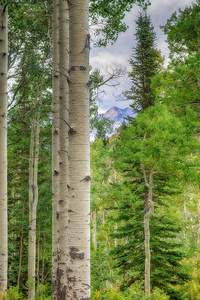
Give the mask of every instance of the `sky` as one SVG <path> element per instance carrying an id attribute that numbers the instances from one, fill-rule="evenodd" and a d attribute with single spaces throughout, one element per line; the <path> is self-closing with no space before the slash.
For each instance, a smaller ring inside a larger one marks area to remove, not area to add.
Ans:
<path id="1" fill-rule="evenodd" d="M 121 94 L 130 88 L 131 82 L 127 75 L 131 68 L 129 64 L 129 60 L 131 56 L 133 46 L 136 46 L 134 39 L 135 29 L 135 22 L 140 8 L 135 4 L 132 11 L 126 14 L 125 21 L 129 27 L 126 32 L 120 34 L 117 41 L 112 45 L 110 44 L 106 47 L 97 48 L 91 47 L 90 56 L 90 62 L 93 70 L 98 69 L 100 70 L 102 75 L 105 75 L 106 78 L 110 76 L 115 70 L 122 70 L 123 76 L 112 81 L 111 86 L 106 86 L 102 87 L 97 100 L 99 108 L 99 113 L 103 113 L 113 106 L 117 106 L 121 108 L 127 108 L 132 102 L 122 100 Z M 167 64 L 168 51 L 167 44 L 165 41 L 166 37 L 160 28 L 160 25 L 165 25 L 168 18 L 170 18 L 172 14 L 180 8 L 182 9 L 196 2 L 195 0 L 151 0 L 151 5 L 146 12 L 151 16 L 152 23 L 156 32 L 157 40 L 156 39 L 157 48 L 165 58 Z"/>

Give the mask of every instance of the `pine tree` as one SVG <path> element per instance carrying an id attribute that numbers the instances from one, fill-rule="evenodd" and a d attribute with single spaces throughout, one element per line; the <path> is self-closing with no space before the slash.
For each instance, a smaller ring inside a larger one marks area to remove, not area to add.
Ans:
<path id="1" fill-rule="evenodd" d="M 145 276 L 144 285 L 145 293 L 150 295 L 150 288 L 157 286 L 168 290 L 168 284 L 176 284 L 179 277 L 180 281 L 185 275 L 181 273 L 180 262 L 182 255 L 180 249 L 180 244 L 176 239 L 180 229 L 178 225 L 174 226 L 170 219 L 169 211 L 166 210 L 167 202 L 166 191 L 169 190 L 168 194 L 173 195 L 176 186 L 171 184 L 184 173 L 183 168 L 188 170 L 187 163 L 191 163 L 187 158 L 188 150 L 191 144 L 194 150 L 199 147 L 193 136 L 193 132 L 194 128 L 192 124 L 185 125 L 176 117 L 172 115 L 164 105 L 157 104 L 149 108 L 135 119 L 135 123 L 128 127 L 121 136 L 121 140 L 117 145 L 115 156 L 115 165 L 121 177 L 120 182 L 114 184 L 111 190 L 118 189 L 118 195 L 116 191 L 112 199 L 116 199 L 117 207 L 114 208 L 118 213 L 116 220 L 118 224 L 117 234 L 111 236 L 121 238 L 121 243 L 112 251 L 116 256 L 117 265 L 121 270 L 124 276 L 123 282 L 129 285 Z M 172 274 L 168 268 L 174 269 Z M 192 113 L 189 109 L 188 114 Z M 165 262 L 164 266 L 162 260 Z"/>
<path id="2" fill-rule="evenodd" d="M 132 71 L 129 75 L 132 81 L 132 85 L 130 90 L 125 92 L 125 95 L 128 99 L 133 100 L 132 107 L 136 112 L 140 111 L 144 111 L 148 107 L 154 105 L 155 99 L 155 95 L 151 89 L 151 78 L 156 74 L 159 64 L 160 57 L 158 51 L 155 47 L 156 34 L 155 34 L 153 25 L 152 25 L 150 17 L 144 12 L 140 13 L 136 21 L 136 32 L 135 36 L 137 45 L 133 49 L 133 53 L 130 60 L 130 63 L 132 67 Z"/>

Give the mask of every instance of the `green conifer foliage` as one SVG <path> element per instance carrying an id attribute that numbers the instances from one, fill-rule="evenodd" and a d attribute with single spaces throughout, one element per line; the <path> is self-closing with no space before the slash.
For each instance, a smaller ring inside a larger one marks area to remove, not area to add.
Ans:
<path id="1" fill-rule="evenodd" d="M 93 24 L 97 25 L 94 35 L 98 37 L 96 44 L 101 46 L 105 46 L 110 39 L 112 43 L 116 41 L 118 36 L 120 32 L 123 32 L 128 28 L 123 20 L 125 16 L 125 13 L 131 11 L 133 4 L 137 4 L 145 9 L 146 9 L 150 2 L 149 0 L 105 0 L 101 1 L 97 0 L 90 0 L 90 15 Z"/>
<path id="2" fill-rule="evenodd" d="M 192 177 L 192 173 L 198 172 L 198 163 L 190 159 L 188 149 L 192 149 L 197 152 L 199 147 L 193 136 L 194 128 L 193 124 L 185 126 L 178 118 L 172 115 L 165 106 L 156 104 L 155 106 L 148 109 L 143 113 L 138 115 L 134 123 L 123 132 L 115 150 L 115 166 L 121 177 L 117 182 L 113 184 L 109 197 L 116 200 L 117 206 L 112 208 L 118 214 L 111 218 L 118 224 L 117 232 L 112 234 L 112 238 L 119 238 L 119 243 L 111 252 L 114 256 L 116 260 L 116 266 L 120 271 L 123 276 L 123 281 L 122 288 L 124 289 L 139 280 L 144 280 L 145 253 L 144 250 L 144 226 L 143 221 L 146 208 L 145 199 L 147 188 L 145 184 L 144 171 L 149 176 L 154 172 L 153 187 L 153 193 L 154 213 L 150 220 L 151 282 L 151 288 L 157 287 L 162 289 L 167 292 L 172 296 L 175 292 L 172 287 L 178 283 L 180 284 L 187 280 L 188 276 L 181 266 L 181 262 L 183 257 L 183 250 L 180 238 L 179 239 L 183 224 L 180 213 L 173 203 L 175 195 L 182 192 L 183 186 L 180 185 L 179 180 L 184 178 L 185 168 L 187 173 L 187 180 Z M 192 172 L 188 171 L 192 166 Z"/>
<path id="3" fill-rule="evenodd" d="M 136 32 L 135 36 L 136 40 L 136 47 L 133 47 L 133 53 L 131 58 L 130 63 L 132 67 L 132 71 L 129 75 L 132 81 L 132 85 L 129 91 L 125 92 L 125 95 L 128 99 L 133 100 L 132 106 L 135 112 L 144 111 L 148 107 L 154 105 L 155 99 L 155 95 L 151 89 L 151 79 L 157 72 L 159 64 L 161 61 L 160 55 L 155 45 L 156 36 L 154 30 L 150 17 L 144 12 L 140 13 L 136 21 Z"/>

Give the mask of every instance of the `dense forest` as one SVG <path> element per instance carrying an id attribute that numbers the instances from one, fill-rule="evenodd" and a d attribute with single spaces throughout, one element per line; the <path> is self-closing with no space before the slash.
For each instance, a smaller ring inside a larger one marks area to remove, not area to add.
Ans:
<path id="1" fill-rule="evenodd" d="M 0 1 L 0 82 L 0 191 L 0 299 L 21 300 L 47 299 L 62 300 L 70 299 L 115 300 L 168 300 L 196 300 L 200 299 L 200 172 L 199 101 L 200 85 L 200 1 L 174 13 L 162 28 L 167 40 L 169 51 L 169 59 L 167 65 L 156 45 L 156 34 L 148 10 L 148 1 L 109 0 L 97 1 L 70 0 L 36 1 Z M 114 76 L 122 76 L 121 70 L 106 79 L 99 70 L 93 70 L 88 63 L 90 37 L 88 33 L 89 22 L 93 27 L 92 46 L 100 47 L 116 41 L 119 33 L 127 30 L 122 18 L 137 4 L 142 7 L 134 25 L 135 42 L 129 62 L 132 70 L 128 75 L 131 83 L 129 89 L 122 96 L 130 101 L 135 117 L 128 117 L 114 135 L 107 137 L 112 130 L 112 122 L 98 114 L 97 100 L 99 89 L 112 80 Z M 3 206 L 5 202 L 6 187 L 5 131 L 7 135 L 7 208 Z M 90 112 L 90 129 L 96 132 L 95 140 L 89 144 L 89 108 Z M 8 29 L 8 46 L 4 42 L 6 25 Z M 89 185 L 90 189 L 90 214 L 89 209 Z M 91 280 L 91 299 L 90 294 L 90 276 Z M 7 237 L 8 245 L 4 247 Z M 7 110 L 7 126 L 5 115 Z M 7 209 L 8 221 L 5 213 Z"/>

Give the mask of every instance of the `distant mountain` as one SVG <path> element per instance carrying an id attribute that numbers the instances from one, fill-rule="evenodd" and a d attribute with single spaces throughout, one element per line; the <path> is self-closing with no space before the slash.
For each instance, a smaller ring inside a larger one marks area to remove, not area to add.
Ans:
<path id="1" fill-rule="evenodd" d="M 133 117 L 134 115 L 132 109 L 128 107 L 123 109 L 119 108 L 115 106 L 114 106 L 112 107 L 108 110 L 108 111 L 103 114 L 103 116 L 109 119 L 115 121 L 113 122 L 118 122 L 123 123 L 124 120 L 129 116 Z"/>
<path id="2" fill-rule="evenodd" d="M 132 109 L 128 107 L 123 109 L 119 108 L 115 106 L 113 106 L 107 111 L 103 114 L 101 114 L 102 116 L 111 120 L 114 121 L 113 128 L 113 132 L 107 136 L 110 136 L 117 132 L 117 130 L 122 124 L 126 119 L 128 116 L 133 117 L 134 117 L 137 115 L 133 113 Z M 92 142 L 95 138 L 95 133 L 93 130 L 90 135 L 90 139 Z"/>
<path id="3" fill-rule="evenodd" d="M 103 114 L 103 116 L 113 121 L 114 121 L 114 129 L 113 133 L 115 133 L 116 129 L 120 127 L 125 120 L 126 122 L 126 118 L 129 116 L 132 117 L 136 116 L 133 112 L 131 108 L 129 107 L 122 109 L 115 106 L 112 106 L 108 111 Z"/>

